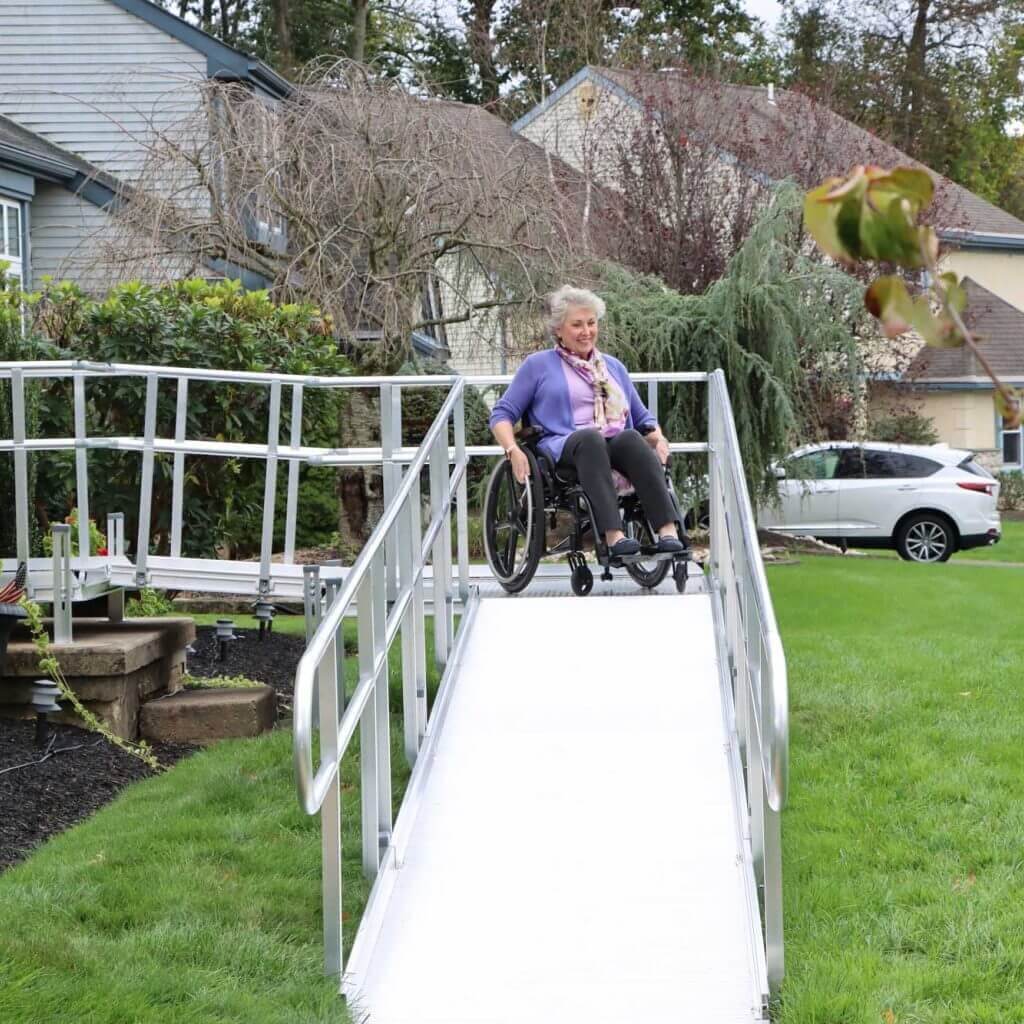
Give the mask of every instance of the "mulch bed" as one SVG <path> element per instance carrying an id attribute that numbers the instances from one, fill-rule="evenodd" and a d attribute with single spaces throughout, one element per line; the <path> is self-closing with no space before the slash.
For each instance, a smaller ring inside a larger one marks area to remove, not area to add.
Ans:
<path id="1" fill-rule="evenodd" d="M 144 763 L 96 735 L 70 726 L 54 726 L 49 756 L 42 760 L 46 750 L 34 746 L 35 722 L 0 718 L 0 871 L 21 860 L 46 839 L 74 825 L 113 799 L 124 787 L 154 774 Z M 272 686 L 278 694 L 279 716 L 290 714 L 294 669 L 305 646 L 304 638 L 275 634 L 260 644 L 257 631 L 239 630 L 240 639 L 230 644 L 225 661 L 220 662 L 213 628 L 200 628 L 187 667 L 194 676 L 243 675 Z M 152 743 L 153 751 L 163 765 L 171 765 L 199 749 L 188 745 Z"/>
<path id="2" fill-rule="evenodd" d="M 53 728 L 50 755 L 39 764 L 46 751 L 34 745 L 35 722 L 0 718 L 0 870 L 21 860 L 46 839 L 77 823 L 114 798 L 125 786 L 154 774 L 146 764 L 97 735 L 71 726 L 59 725 Z M 153 743 L 153 750 L 161 764 L 170 765 L 198 749 L 187 745 Z"/>
<path id="3" fill-rule="evenodd" d="M 226 676 L 243 676 L 271 686 L 277 693 L 279 719 L 290 717 L 294 678 L 297 663 L 305 649 L 304 637 L 274 633 L 260 642 L 258 630 L 236 629 L 237 640 L 228 643 L 224 661 L 219 660 L 219 650 L 214 627 L 199 627 L 193 646 L 195 653 L 189 655 L 187 668 L 190 674 L 199 677 Z"/>

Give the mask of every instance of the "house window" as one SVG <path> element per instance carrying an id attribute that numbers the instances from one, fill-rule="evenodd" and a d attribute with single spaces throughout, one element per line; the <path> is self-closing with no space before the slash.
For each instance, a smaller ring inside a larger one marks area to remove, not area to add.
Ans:
<path id="1" fill-rule="evenodd" d="M 0 196 L 0 261 L 7 265 L 5 273 L 7 281 L 15 288 L 21 288 L 24 282 L 24 267 L 23 222 L 22 203 Z"/>
<path id="2" fill-rule="evenodd" d="M 1016 468 L 1020 468 L 1022 464 L 1021 435 L 1021 430 L 1018 426 L 1017 430 L 1008 431 L 1003 429 L 1001 446 L 1002 450 L 1002 459 L 1004 466 Z"/>

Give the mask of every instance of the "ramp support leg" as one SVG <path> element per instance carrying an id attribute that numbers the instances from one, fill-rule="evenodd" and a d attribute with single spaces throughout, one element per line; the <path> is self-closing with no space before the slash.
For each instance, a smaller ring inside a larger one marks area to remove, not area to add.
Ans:
<path id="1" fill-rule="evenodd" d="M 325 975 L 341 978 L 343 966 L 342 937 L 342 880 L 340 798 L 340 766 L 327 790 L 320 809 L 321 823 L 324 949 L 325 953 Z M 337 763 L 339 710 L 338 698 L 339 686 L 343 686 L 343 676 L 338 677 L 338 659 L 336 650 L 341 632 L 339 627 L 339 634 L 334 637 L 329 650 L 317 673 L 317 680 L 321 752 L 322 763 Z"/>

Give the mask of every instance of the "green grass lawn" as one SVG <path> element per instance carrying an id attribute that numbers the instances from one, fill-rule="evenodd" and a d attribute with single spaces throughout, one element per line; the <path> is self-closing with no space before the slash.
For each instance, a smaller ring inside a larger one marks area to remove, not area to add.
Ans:
<path id="1" fill-rule="evenodd" d="M 982 567 L 969 571 L 899 562 L 804 558 L 799 565 L 772 567 L 768 572 L 788 658 L 792 715 L 791 803 L 784 817 L 787 976 L 777 1010 L 779 1024 L 1019 1024 L 1024 1018 L 1024 707 L 1019 693 L 1024 637 L 1020 628 L 1018 572 Z M 45 845 L 24 864 L 0 876 L 0 1022 L 116 1024 L 283 1024 L 347 1020 L 332 984 L 322 979 L 318 832 L 295 804 L 288 733 L 278 732 L 260 740 L 221 744 L 128 791 L 89 821 Z M 350 758 L 344 772 L 346 936 L 351 940 L 368 889 L 359 871 L 357 763 Z M 625 878 L 594 898 L 629 899 Z"/>
<path id="2" fill-rule="evenodd" d="M 1020 626 L 1020 575 L 998 569 L 967 571 L 897 562 L 806 559 L 799 566 L 771 568 L 769 575 L 789 664 L 792 734 L 792 799 L 783 826 L 788 971 L 777 1019 L 785 1024 L 873 1024 L 888 1020 L 934 1024 L 1016 1024 L 1024 1019 L 1024 703 L 1019 692 L 1024 640 Z"/>
<path id="3" fill-rule="evenodd" d="M 323 978 L 319 821 L 300 812 L 295 794 L 290 730 L 280 729 L 259 739 L 221 743 L 179 763 L 168 773 L 133 786 L 92 818 L 48 842 L 22 864 L 0 875 L 0 1024 L 297 1024 L 349 1022 L 335 984 Z M 370 888 L 361 871 L 358 732 L 342 771 L 344 935 L 347 953 Z M 392 766 L 396 808 L 409 776 L 402 748 L 400 642 L 391 651 Z M 432 634 L 427 630 L 428 690 L 436 690 Z M 355 657 L 345 660 L 346 688 L 351 694 L 358 675 Z M 346 640 L 355 640 L 355 620 L 345 622 Z M 282 617 L 277 626 L 303 622 L 302 617 Z M 239 627 L 249 626 L 244 616 L 231 616 Z M 219 616 L 195 616 L 200 624 Z"/>
<path id="4" fill-rule="evenodd" d="M 191 615 L 197 626 L 213 626 L 219 618 L 230 618 L 237 629 L 259 630 L 259 623 L 254 616 L 226 612 L 224 613 L 200 613 Z M 277 613 L 273 623 L 273 631 L 281 634 L 305 636 L 305 621 L 304 616 Z M 355 624 L 353 620 L 346 623 L 346 632 L 351 625 L 354 637 Z M 182 614 L 176 612 L 172 614 Z"/>
<path id="5" fill-rule="evenodd" d="M 972 549 L 953 556 L 954 559 L 961 559 L 1011 562 L 1024 564 L 1024 521 L 1018 520 L 1010 520 L 1003 517 L 1001 525 L 1002 535 L 998 544 L 991 546 Z"/>

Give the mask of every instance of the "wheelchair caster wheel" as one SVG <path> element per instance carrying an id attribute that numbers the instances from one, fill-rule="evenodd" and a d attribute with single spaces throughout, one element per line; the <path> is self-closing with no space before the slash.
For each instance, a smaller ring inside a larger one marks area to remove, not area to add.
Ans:
<path id="1" fill-rule="evenodd" d="M 677 592 L 681 594 L 684 593 L 688 576 L 688 563 L 684 560 L 675 563 L 672 569 L 673 577 Z"/>
<path id="2" fill-rule="evenodd" d="M 573 593 L 577 596 L 585 596 L 590 593 L 593 587 L 594 579 L 593 574 L 589 568 L 585 566 L 581 566 L 573 569 L 570 582 Z"/>

